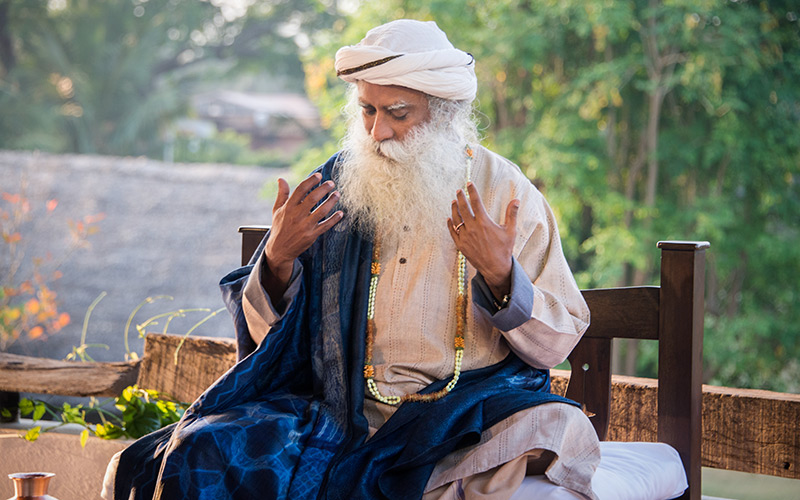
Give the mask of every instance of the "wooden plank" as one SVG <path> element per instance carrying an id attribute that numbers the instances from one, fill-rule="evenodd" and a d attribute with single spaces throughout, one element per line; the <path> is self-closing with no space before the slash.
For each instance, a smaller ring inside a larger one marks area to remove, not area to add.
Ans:
<path id="1" fill-rule="evenodd" d="M 658 339 L 658 327 L 659 287 L 651 286 L 606 289 L 594 289 L 581 291 L 591 312 L 591 324 L 584 337 L 648 339 Z"/>
<path id="2" fill-rule="evenodd" d="M 653 379 L 612 375 L 610 413 L 606 440 L 613 441 L 642 441 L 653 442 L 657 441 L 657 381 Z M 551 370 L 552 376 L 552 392 L 563 395 L 571 373 L 564 370 Z"/>
<path id="3" fill-rule="evenodd" d="M 702 430 L 701 465 L 706 467 L 796 479 L 800 479 L 800 395 L 745 389 L 740 389 L 702 385 Z M 611 411 L 607 439 L 614 441 L 658 441 L 657 404 L 658 381 L 651 379 L 613 375 Z M 552 370 L 552 392 L 564 395 L 570 371 Z"/>
<path id="4" fill-rule="evenodd" d="M 179 401 L 190 402 L 195 400 L 199 395 L 236 362 L 236 347 L 233 339 L 226 339 L 196 336 L 188 336 L 178 352 L 177 365 L 175 361 L 175 352 L 184 336 L 178 335 L 148 333 L 145 338 L 144 354 L 137 384 L 143 388 L 158 390 Z"/>
<path id="5" fill-rule="evenodd" d="M 608 429 L 611 392 L 611 339 L 603 338 L 583 338 L 568 357 L 572 368 L 570 382 L 565 396 L 580 403 L 583 409 L 590 417 L 599 439 L 604 440 Z"/>
<path id="6" fill-rule="evenodd" d="M 25 392 L 41 394 L 53 394 L 84 397 L 92 396 L 103 397 L 117 397 L 125 387 L 136 383 L 139 367 L 139 361 L 123 362 L 85 362 L 65 361 L 17 355 L 6 353 L 0 353 L 0 390 L 12 392 Z"/>
<path id="7" fill-rule="evenodd" d="M 763 391 L 704 386 L 703 405 L 703 464 L 709 467 L 800 479 L 800 394 L 786 394 Z"/>

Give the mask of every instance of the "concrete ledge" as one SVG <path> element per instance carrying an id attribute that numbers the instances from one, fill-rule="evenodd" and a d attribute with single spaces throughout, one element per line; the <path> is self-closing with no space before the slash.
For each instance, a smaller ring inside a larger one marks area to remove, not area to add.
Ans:
<path id="1" fill-rule="evenodd" d="M 12 473 L 42 471 L 55 473 L 55 477 L 51 480 L 48 493 L 57 498 L 65 500 L 74 499 L 88 500 L 99 499 L 103 479 L 107 463 L 115 453 L 122 450 L 132 441 L 128 440 L 104 440 L 90 436 L 85 448 L 81 448 L 78 434 L 83 429 L 78 426 L 65 426 L 55 431 L 42 434 L 36 442 L 29 442 L 18 436 L 35 425 L 32 420 L 23 419 L 18 423 L 0 425 L 0 498 L 9 498 L 14 496 L 13 484 L 6 476 Z"/>

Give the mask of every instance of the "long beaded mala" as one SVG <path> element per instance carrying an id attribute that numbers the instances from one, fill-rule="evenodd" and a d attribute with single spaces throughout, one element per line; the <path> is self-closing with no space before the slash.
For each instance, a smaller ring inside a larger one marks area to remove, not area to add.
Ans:
<path id="1" fill-rule="evenodd" d="M 364 375 L 368 389 L 375 399 L 385 404 L 396 405 L 405 402 L 431 402 L 440 399 L 453 390 L 459 380 L 465 345 L 464 337 L 467 319 L 466 310 L 467 303 L 465 290 L 466 272 L 466 259 L 459 250 L 457 254 L 458 288 L 456 298 L 456 331 L 454 339 L 455 355 L 453 377 L 443 389 L 436 392 L 427 394 L 408 394 L 401 396 L 385 396 L 381 394 L 374 379 L 375 373 L 373 362 L 373 352 L 376 329 L 374 320 L 375 306 L 375 299 L 380 273 L 381 241 L 376 237 L 373 246 L 370 287 L 368 301 Z M 467 145 L 466 150 L 467 159 L 466 180 L 469 183 L 473 150 Z M 465 194 L 469 196 L 465 187 Z"/>

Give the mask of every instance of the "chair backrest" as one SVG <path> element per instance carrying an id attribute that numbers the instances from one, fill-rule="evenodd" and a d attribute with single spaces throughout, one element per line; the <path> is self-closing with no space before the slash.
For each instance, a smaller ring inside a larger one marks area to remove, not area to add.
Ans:
<path id="1" fill-rule="evenodd" d="M 608 430 L 611 402 L 611 343 L 613 338 L 658 340 L 658 440 L 670 444 L 679 452 L 687 473 L 689 488 L 682 498 L 695 500 L 700 498 L 702 382 L 702 361 L 705 251 L 710 245 L 706 242 L 661 241 L 657 247 L 661 249 L 660 286 L 650 286 L 584 290 L 583 294 L 591 312 L 591 325 L 569 357 L 571 374 L 566 396 L 580 403 L 588 413 L 593 414 L 592 422 L 600 439 L 605 439 Z M 242 236 L 242 265 L 249 261 L 270 226 L 243 226 L 238 229 Z"/>
<path id="2" fill-rule="evenodd" d="M 681 499 L 700 499 L 702 386 L 702 364 L 705 251 L 710 245 L 706 242 L 663 241 L 658 243 L 661 253 L 661 283 L 659 287 L 652 286 L 586 290 L 582 291 L 591 311 L 591 325 L 569 357 L 571 374 L 566 396 L 581 403 L 588 413 L 594 414 L 592 421 L 600 439 L 604 439 L 608 430 L 611 399 L 611 343 L 613 338 L 658 340 L 658 440 L 669 444 L 679 451 L 689 482 L 689 488 Z"/>

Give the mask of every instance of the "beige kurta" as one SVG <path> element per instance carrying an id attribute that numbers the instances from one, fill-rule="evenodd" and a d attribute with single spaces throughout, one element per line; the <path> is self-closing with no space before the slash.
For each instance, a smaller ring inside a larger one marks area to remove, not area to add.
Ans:
<path id="1" fill-rule="evenodd" d="M 512 350 L 530 365 L 539 368 L 551 368 L 565 359 L 588 326 L 589 312 L 564 258 L 554 216 L 543 197 L 514 164 L 480 146 L 475 151 L 471 179 L 478 189 L 487 211 L 496 222 L 503 222 L 506 206 L 515 197 L 521 201 L 513 256 L 527 275 L 526 289 L 512 290 L 512 301 L 519 307 L 519 296 L 533 293 L 533 303 L 523 318 L 505 331 L 499 328 L 512 312 L 502 311 L 494 316 L 471 299 L 468 309 L 468 328 L 462 370 L 471 370 L 499 362 Z M 453 372 L 455 319 L 456 271 L 456 249 L 443 222 L 441 237 L 436 241 L 420 241 L 417 237 L 402 238 L 395 246 L 383 245 L 381 259 L 382 272 L 377 291 L 375 320 L 377 332 L 374 349 L 375 378 L 382 395 L 400 395 L 416 392 L 438 379 L 450 378 Z M 445 496 L 448 483 L 491 471 L 534 450 L 551 450 L 557 457 L 546 473 L 551 480 L 591 497 L 590 481 L 600 457 L 597 439 L 587 418 L 576 408 L 561 404 L 545 404 L 518 413 L 484 432 L 480 444 L 453 453 L 438 464 L 429 481 L 426 491 L 437 489 Z M 261 266 L 258 262 L 245 289 L 244 310 L 251 334 L 258 343 L 279 318 L 260 284 Z M 365 414 L 373 433 L 391 416 L 396 408 L 375 401 L 367 391 Z M 515 471 L 502 470 L 513 483 L 520 476 L 519 467 L 526 467 L 523 459 Z M 467 268 L 470 279 L 476 275 L 475 269 L 468 264 Z M 506 491 L 485 498 L 504 498 Z M 291 301 L 291 288 L 285 301 Z"/>

